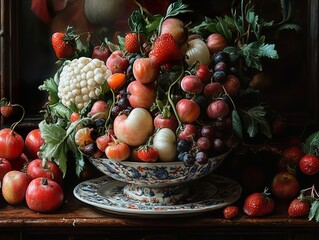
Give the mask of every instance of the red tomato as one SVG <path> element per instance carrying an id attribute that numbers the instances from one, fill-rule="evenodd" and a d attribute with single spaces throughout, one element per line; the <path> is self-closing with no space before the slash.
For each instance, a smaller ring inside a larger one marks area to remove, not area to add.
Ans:
<path id="1" fill-rule="evenodd" d="M 50 180 L 51 179 L 43 178 L 39 177 L 32 180 L 27 188 L 26 193 L 26 197 L 25 195 L 27 206 L 32 210 L 38 212 L 51 212 L 57 209 L 62 205 L 64 197 L 63 191 L 60 185 L 54 181 Z"/>
<path id="2" fill-rule="evenodd" d="M 80 117 L 80 114 L 76 112 L 73 112 L 70 117 L 70 122 L 72 122 L 72 123 L 77 121 Z"/>
<path id="3" fill-rule="evenodd" d="M 34 129 L 29 132 L 25 139 L 25 152 L 27 156 L 31 159 L 35 159 L 39 157 L 38 154 L 39 150 L 40 152 L 40 147 L 44 144 L 44 140 L 41 136 L 41 134 L 40 129 Z"/>
<path id="4" fill-rule="evenodd" d="M 149 146 L 145 146 L 147 147 L 141 147 L 141 148 L 137 150 L 137 156 L 141 161 L 146 162 L 156 162 L 158 159 L 159 155 L 158 151 L 155 147 Z"/>
<path id="5" fill-rule="evenodd" d="M 120 161 L 124 160 L 128 158 L 130 154 L 130 149 L 128 145 L 122 142 L 112 142 L 108 144 L 110 145 L 106 147 L 105 152 L 105 153 L 107 157 L 108 158 L 115 161 Z"/>
<path id="6" fill-rule="evenodd" d="M 47 178 L 56 182 L 60 184 L 61 185 L 63 180 L 63 176 L 62 172 L 59 167 L 55 162 L 51 161 L 46 161 L 44 166 L 43 164 L 44 162 L 40 159 L 34 159 L 28 164 L 26 172 L 30 179 L 34 179 L 40 177 Z"/>
<path id="7" fill-rule="evenodd" d="M 17 133 L 9 128 L 3 128 L 0 132 L 0 157 L 5 158 L 10 161 L 19 158 L 22 153 L 24 149 L 24 139 Z"/>

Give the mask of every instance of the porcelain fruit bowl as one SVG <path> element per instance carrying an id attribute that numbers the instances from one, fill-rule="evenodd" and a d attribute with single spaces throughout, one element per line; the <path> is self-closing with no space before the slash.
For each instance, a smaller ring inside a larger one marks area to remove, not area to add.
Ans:
<path id="1" fill-rule="evenodd" d="M 205 164 L 201 165 L 197 163 L 191 166 L 185 166 L 183 162 L 161 162 L 153 163 L 137 162 L 123 161 L 119 162 L 110 160 L 106 158 L 89 158 L 90 162 L 100 171 L 116 180 L 127 183 L 123 190 L 124 195 L 135 200 L 150 204 L 174 204 L 185 198 L 188 194 L 188 190 L 187 183 L 203 177 L 214 171 L 221 163 L 230 152 L 230 150 L 218 156 L 209 158 L 209 161 Z"/>

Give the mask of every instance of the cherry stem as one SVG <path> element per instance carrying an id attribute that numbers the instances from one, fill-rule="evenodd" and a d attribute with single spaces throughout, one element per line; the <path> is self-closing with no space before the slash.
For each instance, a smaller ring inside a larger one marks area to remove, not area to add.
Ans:
<path id="1" fill-rule="evenodd" d="M 183 77 L 184 73 L 184 69 L 183 67 L 181 73 L 173 83 L 169 86 L 168 93 L 167 92 L 168 96 L 168 100 L 173 110 L 175 116 L 178 122 L 178 127 L 176 131 L 177 131 L 181 128 L 182 124 L 180 119 L 177 113 L 173 100 L 171 98 L 171 91 L 174 85 Z"/>
<path id="2" fill-rule="evenodd" d="M 11 131 L 14 131 L 15 127 L 23 120 L 25 115 L 25 111 L 24 107 L 19 104 L 14 104 L 10 106 L 16 107 L 20 107 L 22 110 L 22 116 L 19 120 L 19 121 L 13 123 L 10 127 Z"/>
<path id="3" fill-rule="evenodd" d="M 229 94 L 228 93 L 224 86 L 222 84 L 223 91 L 225 92 L 226 96 L 228 96 L 235 110 L 236 110 L 236 106 L 233 100 Z"/>

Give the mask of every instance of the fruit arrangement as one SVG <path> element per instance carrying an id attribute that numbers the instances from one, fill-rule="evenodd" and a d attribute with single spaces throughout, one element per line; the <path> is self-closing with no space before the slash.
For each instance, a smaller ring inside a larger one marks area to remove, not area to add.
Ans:
<path id="1" fill-rule="evenodd" d="M 319 132 L 315 131 L 304 139 L 297 141 L 288 141 L 288 143 L 282 142 L 281 147 L 269 145 L 259 146 L 257 151 L 264 151 L 266 154 L 266 162 L 259 165 L 265 167 L 263 164 L 271 165 L 272 171 L 255 171 L 258 169 L 250 166 L 249 171 L 253 171 L 255 175 L 258 174 L 258 177 L 254 177 L 255 182 L 260 182 L 256 185 L 247 182 L 242 182 L 245 192 L 242 199 L 242 204 L 238 205 L 232 205 L 225 208 L 223 214 L 226 219 L 232 219 L 237 217 L 242 214 L 252 217 L 268 216 L 272 214 L 282 213 L 292 218 L 308 217 L 309 221 L 312 220 L 319 221 L 319 209 L 318 211 L 319 196 L 317 189 L 319 168 L 318 147 L 318 140 Z M 257 159 L 263 154 L 255 152 L 254 154 Z M 268 174 L 268 179 L 265 178 L 264 174 Z M 248 175 L 248 171 L 242 173 Z M 249 174 L 250 179 L 254 176 Z M 262 181 L 257 181 L 262 178 Z M 249 184 L 254 185 L 249 187 Z"/>
<path id="2" fill-rule="evenodd" d="M 259 101 L 259 92 L 250 87 L 251 72 L 259 74 L 262 70 L 262 58 L 279 58 L 274 44 L 268 44 L 262 30 L 270 27 L 299 29 L 295 24 L 285 25 L 290 19 L 289 11 L 284 10 L 291 7 L 288 2 L 282 2 L 283 21 L 277 24 L 259 20 L 251 3 L 231 8 L 232 15 L 214 19 L 206 18 L 200 23 L 190 23 L 194 13 L 181 0 L 170 4 L 165 16 L 153 15 L 141 6 L 133 12 L 128 21 L 131 31 L 119 37 L 117 44 L 106 39 L 98 46 L 92 46 L 90 42 L 82 43 L 80 37 L 87 33 L 77 34 L 71 26 L 64 32 L 58 32 L 52 35 L 52 45 L 60 65 L 54 78 L 48 79 L 38 88 L 48 92 L 49 96 L 44 113 L 44 120 L 23 139 L 14 129 L 21 120 L 0 131 L 0 176 L 2 196 L 9 205 L 17 205 L 25 201 L 28 207 L 37 212 L 53 212 L 63 204 L 63 179 L 67 171 L 67 163 L 73 152 L 77 174 L 81 173 L 87 156 L 95 158 L 106 158 L 116 161 L 135 161 L 148 163 L 180 161 L 187 166 L 206 164 L 209 158 L 226 152 L 239 141 L 262 136 L 267 138 L 281 134 L 286 126 L 282 119 L 274 119 L 269 108 Z M 315 178 L 319 173 L 319 133 L 315 132 L 302 143 L 294 144 L 281 150 L 270 148 L 279 157 L 278 169 L 262 191 L 253 191 L 243 197 L 244 202 L 225 207 L 223 214 L 226 219 L 234 219 L 242 213 L 250 217 L 258 217 L 273 214 L 277 209 L 277 203 L 287 202 L 286 214 L 290 217 L 306 217 L 310 220 L 319 221 L 319 196 L 317 192 Z M 23 109 L 19 104 L 11 104 L 6 98 L 0 100 L 0 109 L 2 117 L 9 118 L 14 114 L 15 108 Z M 245 12 L 246 20 L 241 16 L 236 12 Z M 259 172 L 252 168 L 256 177 Z M 43 203 L 48 197 L 52 201 Z M 310 181 L 313 185 L 307 186 Z"/>
<path id="3" fill-rule="evenodd" d="M 255 18 L 247 18 L 248 24 L 241 21 L 241 15 L 237 15 L 235 10 L 243 10 L 247 15 L 257 17 L 252 4 L 233 6 L 233 16 L 213 19 L 206 18 L 201 23 L 191 24 L 191 19 L 196 14 L 180 0 L 170 4 L 165 15 L 154 15 L 139 5 L 137 10 L 133 11 L 128 20 L 130 32 L 118 36 L 118 43 L 110 42 L 107 38 L 98 46 L 92 46 L 89 33 L 85 43 L 79 39 L 86 33 L 76 34 L 72 27 L 68 27 L 67 31 L 53 34 L 52 45 L 60 66 L 53 78 L 45 80 L 39 88 L 49 93 L 49 99 L 45 109 L 44 119 L 39 125 L 45 143 L 41 149 L 42 158 L 56 161 L 65 175 L 68 155 L 71 151 L 74 155 L 77 175 L 83 170 L 85 156 L 98 158 L 105 157 L 115 161 L 135 161 L 154 162 L 181 161 L 187 166 L 207 163 L 209 157 L 218 155 L 233 147 L 237 139 L 251 138 L 262 135 L 270 139 L 272 132 L 267 107 L 257 100 L 258 92 L 248 86 L 246 73 L 248 69 L 262 70 L 262 58 L 279 58 L 274 44 L 268 44 L 262 30 L 271 26 L 282 29 L 295 28 L 294 24 L 284 25 L 291 19 L 283 9 L 282 13 L 285 20 L 277 24 L 265 24 Z"/>
<path id="4" fill-rule="evenodd" d="M 5 127 L 0 130 L 1 153 L 0 154 L 0 179 L 2 196 L 6 203 L 13 205 L 19 205 L 25 202 L 30 209 L 36 212 L 52 212 L 59 208 L 62 204 L 64 199 L 63 182 L 63 175 L 58 165 L 53 161 L 45 161 L 37 156 L 44 141 L 41 136 L 40 129 L 37 128 L 32 130 L 23 138 L 15 129 L 18 124 L 24 119 L 24 108 L 18 104 L 11 104 L 5 98 L 0 101 L 3 104 L 1 114 L 8 119 L 16 112 L 18 107 L 22 112 L 22 116 L 19 121 L 13 123 L 10 128 Z M 46 199 L 50 199 L 49 203 Z"/>

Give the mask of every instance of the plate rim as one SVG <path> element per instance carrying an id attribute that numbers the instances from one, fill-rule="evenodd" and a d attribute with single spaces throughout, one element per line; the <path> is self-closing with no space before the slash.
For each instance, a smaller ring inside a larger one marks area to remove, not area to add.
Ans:
<path id="1" fill-rule="evenodd" d="M 100 197 L 105 198 L 110 201 L 106 196 L 103 196 L 98 193 L 100 188 L 107 184 L 115 182 L 126 184 L 110 177 L 105 175 L 100 177 L 87 180 L 80 183 L 73 189 L 73 194 L 78 200 L 96 208 L 101 211 L 114 214 L 132 216 L 137 214 L 141 216 L 155 216 L 180 215 L 184 215 L 186 214 L 193 215 L 215 210 L 225 207 L 232 204 L 237 201 L 240 197 L 242 192 L 242 188 L 239 183 L 227 177 L 211 173 L 207 176 L 212 175 L 217 176 L 234 184 L 237 185 L 238 191 L 238 195 L 232 199 L 226 202 L 215 205 L 211 205 L 203 207 L 197 208 L 180 208 L 176 209 L 177 206 L 190 205 L 195 204 L 199 204 L 206 201 L 213 200 L 212 198 L 201 201 L 187 203 L 185 204 L 180 204 L 169 206 L 170 205 L 159 206 L 161 205 L 156 206 L 152 209 L 146 209 L 126 208 L 124 207 L 107 205 L 90 201 L 82 197 L 77 194 L 77 190 L 81 188 L 83 185 L 88 184 L 92 185 L 94 189 L 94 193 L 92 193 L 92 197 L 96 194 Z M 164 207 L 163 209 L 159 210 L 154 210 L 155 207 L 161 208 Z M 108 182 L 101 182 L 105 179 Z M 97 181 L 99 183 L 93 183 Z M 170 209 L 171 206 L 174 209 Z"/>

